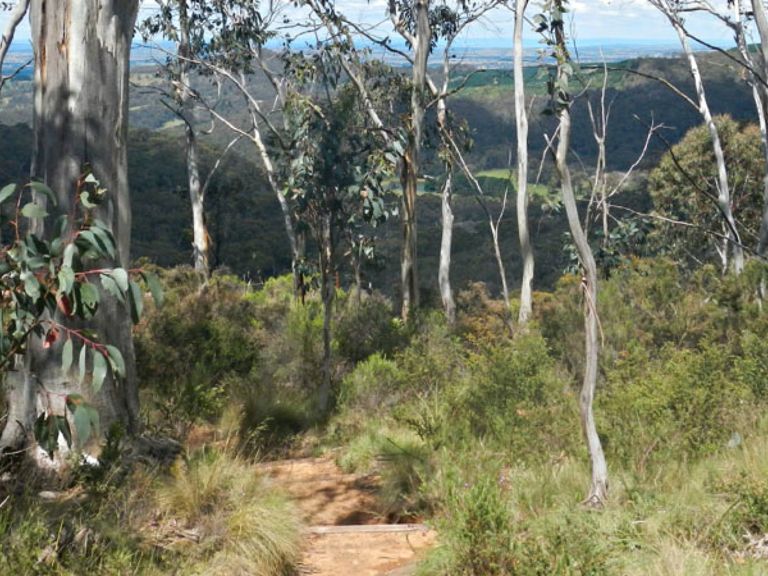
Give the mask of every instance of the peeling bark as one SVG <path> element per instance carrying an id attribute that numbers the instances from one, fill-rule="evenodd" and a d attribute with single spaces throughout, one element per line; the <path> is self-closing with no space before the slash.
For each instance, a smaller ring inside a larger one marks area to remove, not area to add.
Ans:
<path id="1" fill-rule="evenodd" d="M 32 176 L 42 180 L 57 194 L 60 211 L 68 211 L 77 179 L 86 165 L 108 190 L 108 198 L 98 211 L 99 218 L 111 225 L 117 246 L 118 264 L 126 268 L 129 262 L 131 217 L 127 169 L 128 67 L 130 46 L 138 7 L 138 0 L 33 0 L 30 7 L 31 31 L 35 53 L 34 142 Z M 34 339 L 30 342 L 25 369 L 11 375 L 9 400 L 18 422 L 9 422 L 0 441 L 0 449 L 16 446 L 25 441 L 36 410 L 34 398 L 40 403 L 39 386 L 58 394 L 81 393 L 98 407 L 103 431 L 114 421 L 122 421 L 131 433 L 138 428 L 138 396 L 130 316 L 126 307 L 104 293 L 97 318 L 86 325 L 97 333 L 100 340 L 118 346 L 126 362 L 127 377 L 118 384 L 109 378 L 95 398 L 88 388 L 70 381 L 60 370 L 60 345 L 43 350 L 41 342 Z"/>

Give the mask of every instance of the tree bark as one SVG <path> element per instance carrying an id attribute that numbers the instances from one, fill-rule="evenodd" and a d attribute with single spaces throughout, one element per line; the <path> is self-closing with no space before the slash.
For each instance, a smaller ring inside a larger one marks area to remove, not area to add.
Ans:
<path id="1" fill-rule="evenodd" d="M 419 305 L 419 289 L 417 267 L 417 224 L 416 207 L 419 171 L 420 167 L 419 161 L 424 115 L 427 63 L 431 38 L 431 31 L 429 19 L 429 0 L 415 0 L 414 7 L 416 26 L 411 101 L 411 127 L 408 138 L 408 145 L 403 162 L 402 174 L 403 196 L 402 206 L 403 218 L 403 244 L 401 261 L 402 317 L 406 320 L 410 319 L 412 313 Z"/>
<path id="2" fill-rule="evenodd" d="M 589 505 L 598 507 L 603 505 L 606 499 L 608 486 L 607 465 L 599 436 L 597 432 L 593 411 L 593 400 L 596 387 L 600 346 L 597 307 L 598 281 L 596 265 L 588 240 L 581 225 L 567 159 L 570 142 L 571 118 L 569 109 L 565 108 L 560 113 L 560 133 L 556 155 L 556 165 L 561 181 L 562 195 L 569 226 L 584 272 L 582 283 L 584 294 L 585 354 L 585 369 L 580 399 L 581 422 L 587 445 L 591 463 L 592 477 L 589 492 L 585 502 Z"/>
<path id="3" fill-rule="evenodd" d="M 698 101 L 699 111 L 706 125 L 710 135 L 715 156 L 717 169 L 717 204 L 728 230 L 729 246 L 732 257 L 731 263 L 734 272 L 738 274 L 742 272 L 744 267 L 744 256 L 740 238 L 732 211 L 730 192 L 725 158 L 719 133 L 712 117 L 701 75 L 696 58 L 691 48 L 684 28 L 675 12 L 668 7 L 664 12 L 678 35 L 683 51 L 688 61 L 691 75 L 693 79 Z"/>
<path id="4" fill-rule="evenodd" d="M 528 209 L 529 199 L 527 187 L 528 179 L 528 122 L 525 98 L 525 92 L 523 68 L 523 36 L 524 14 L 528 0 L 516 0 L 514 31 L 514 77 L 515 109 L 517 136 L 517 215 L 519 238 L 523 263 L 523 270 L 518 321 L 522 326 L 527 323 L 532 313 L 532 286 L 535 262 L 531 243 L 528 216 Z"/>
<path id="5" fill-rule="evenodd" d="M 191 90 L 190 60 L 192 56 L 190 44 L 190 25 L 186 0 L 179 0 L 178 4 L 179 16 L 179 67 L 180 92 L 179 96 L 185 128 L 186 142 L 186 157 L 188 185 L 193 221 L 193 264 L 196 271 L 201 275 L 204 280 L 208 279 L 210 269 L 209 264 L 209 236 L 206 225 L 204 207 L 205 199 L 200 174 L 198 142 L 195 127 L 193 96 Z"/>
<path id="6" fill-rule="evenodd" d="M 320 220 L 320 257 L 321 285 L 323 308 L 323 361 L 322 380 L 318 396 L 318 410 L 320 414 L 325 414 L 329 410 L 332 388 L 332 336 L 331 331 L 332 309 L 335 293 L 335 285 L 333 281 L 333 243 L 331 214 L 323 214 Z"/>
<path id="7" fill-rule="evenodd" d="M 18 0 L 9 17 L 4 31 L 0 40 L 0 88 L 1 90 L 7 78 L 3 74 L 4 64 L 9 49 L 13 41 L 17 29 L 27 12 L 30 4 L 30 0 Z"/>
<path id="8" fill-rule="evenodd" d="M 757 107 L 761 136 L 763 144 L 763 150 L 766 157 L 766 173 L 764 177 L 763 210 L 757 250 L 759 256 L 765 256 L 768 246 L 768 129 L 766 125 L 766 107 L 768 103 L 768 88 L 758 86 L 757 82 L 753 82 L 753 93 Z M 761 56 L 760 68 L 764 80 L 768 80 L 768 15 L 762 0 L 752 0 L 751 4 L 755 23 L 760 40 L 759 45 Z"/>
<path id="9" fill-rule="evenodd" d="M 570 111 L 570 96 L 565 93 L 566 103 L 558 102 L 559 135 L 555 152 L 555 165 L 560 178 L 562 195 L 570 231 L 584 272 L 582 287 L 584 294 L 585 354 L 585 368 L 580 399 L 580 413 L 583 432 L 586 440 L 591 466 L 591 481 L 589 491 L 584 503 L 591 507 L 602 507 L 606 501 L 608 488 L 608 476 L 607 465 L 600 438 L 597 431 L 593 410 L 593 402 L 597 381 L 600 348 L 599 331 L 599 321 L 597 308 L 598 280 L 596 263 L 585 231 L 582 227 L 579 215 L 570 171 L 567 160 L 569 150 L 572 121 Z M 568 76 L 564 70 L 564 64 L 571 62 L 562 28 L 556 28 L 555 33 L 555 43 L 558 62 L 557 71 L 558 85 L 567 85 Z"/>
<path id="10" fill-rule="evenodd" d="M 450 280 L 451 255 L 452 247 L 452 237 L 454 218 L 452 207 L 452 174 L 449 166 L 441 197 L 441 228 L 442 228 L 438 278 L 441 297 L 447 321 L 451 324 L 455 324 L 456 314 L 456 307 Z"/>
<path id="11" fill-rule="evenodd" d="M 139 0 L 33 0 L 30 7 L 31 32 L 35 56 L 34 145 L 32 176 L 42 180 L 57 194 L 60 212 L 68 211 L 77 180 L 85 166 L 89 167 L 109 193 L 106 201 L 98 210 L 99 218 L 111 225 L 117 246 L 118 264 L 126 268 L 129 260 L 131 217 L 128 182 L 126 141 L 128 112 L 129 54 Z M 17 446 L 28 438 L 30 422 L 35 418 L 35 410 L 44 404 L 39 391 L 42 387 L 51 394 L 81 393 L 98 407 L 103 430 L 114 421 L 122 421 L 130 433 L 138 429 L 138 398 L 130 314 L 125 306 L 102 292 L 102 302 L 96 319 L 87 323 L 88 328 L 95 331 L 101 341 L 120 348 L 126 364 L 126 378 L 118 384 L 109 378 L 95 398 L 88 386 L 71 382 L 60 370 L 60 345 L 45 350 L 39 340 L 31 340 L 26 360 L 26 369 L 13 375 L 10 390 L 10 406 L 25 413 L 16 415 L 18 422 L 9 422 L 0 441 L 0 448 Z"/>

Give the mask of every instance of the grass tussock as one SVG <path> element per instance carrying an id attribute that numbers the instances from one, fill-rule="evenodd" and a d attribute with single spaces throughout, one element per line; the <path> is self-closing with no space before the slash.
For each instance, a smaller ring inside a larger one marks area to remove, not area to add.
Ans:
<path id="1" fill-rule="evenodd" d="M 289 573 L 298 559 L 300 547 L 298 517 L 289 502 L 262 478 L 252 464 L 243 459 L 224 452 L 203 452 L 184 462 L 179 462 L 174 466 L 170 478 L 159 486 L 156 493 L 156 501 L 166 524 L 180 523 L 197 538 L 200 545 L 195 551 L 187 547 L 186 556 L 198 556 L 190 561 L 190 573 L 209 574 L 262 574 L 266 576 L 277 576 Z"/>

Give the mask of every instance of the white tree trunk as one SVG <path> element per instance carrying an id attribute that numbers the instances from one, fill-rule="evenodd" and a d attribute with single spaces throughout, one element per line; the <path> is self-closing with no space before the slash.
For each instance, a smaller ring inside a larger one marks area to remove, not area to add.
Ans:
<path id="1" fill-rule="evenodd" d="M 14 39 L 17 28 L 21 23 L 29 8 L 30 0 L 18 0 L 8 18 L 5 30 L 0 38 L 0 90 L 5 82 L 6 78 L 3 74 L 4 63 L 9 49 Z"/>
<path id="2" fill-rule="evenodd" d="M 564 108 L 560 113 L 560 130 L 556 156 L 556 166 L 560 177 L 563 200 L 571 233 L 584 273 L 582 284 L 584 296 L 585 348 L 585 369 L 580 399 L 581 423 L 586 440 L 591 463 L 592 478 L 586 504 L 598 507 L 603 505 L 607 497 L 608 483 L 607 465 L 599 436 L 597 432 L 593 410 L 593 402 L 597 380 L 600 345 L 597 306 L 598 280 L 595 260 L 587 238 L 580 221 L 567 159 L 570 143 L 571 119 L 569 108 Z"/>
<path id="3" fill-rule="evenodd" d="M 325 214 L 321 216 L 318 241 L 320 245 L 320 256 L 319 260 L 321 275 L 321 285 L 323 308 L 323 370 L 321 383 L 318 396 L 318 410 L 320 414 L 325 414 L 329 410 L 332 390 L 332 337 L 331 330 L 332 310 L 335 294 L 335 285 L 333 279 L 334 256 L 333 251 L 334 247 L 331 214 Z"/>
<path id="4" fill-rule="evenodd" d="M 118 249 L 118 264 L 126 268 L 130 259 L 130 239 L 131 217 L 127 168 L 127 140 L 129 52 L 139 0 L 33 0 L 30 7 L 31 32 L 35 56 L 34 149 L 32 176 L 43 180 L 57 194 L 60 211 L 68 211 L 76 182 L 84 167 L 88 166 L 108 191 L 107 201 L 99 210 L 99 216 L 112 226 Z M 98 407 L 103 431 L 114 421 L 123 421 L 131 433 L 138 428 L 138 399 L 130 315 L 125 306 L 102 293 L 102 302 L 97 319 L 86 325 L 98 334 L 99 340 L 118 346 L 126 362 L 127 377 L 118 384 L 109 379 L 95 397 L 88 388 L 71 382 L 60 370 L 60 344 L 45 350 L 38 340 L 31 340 L 26 362 L 29 370 L 14 375 L 9 397 L 17 422 L 9 422 L 0 441 L 0 448 L 18 445 L 28 438 L 29 426 L 35 415 L 35 398 L 40 384 L 54 394 L 81 393 Z"/>
<path id="5" fill-rule="evenodd" d="M 195 269 L 205 280 L 209 277 L 209 236 L 205 221 L 205 201 L 203 187 L 200 176 L 199 155 L 195 119 L 193 97 L 191 91 L 190 58 L 192 57 L 190 45 L 190 26 L 186 0 L 179 0 L 179 26 L 180 38 L 178 51 L 181 58 L 179 62 L 180 97 L 183 119 L 185 123 L 186 145 L 186 156 L 188 187 L 192 213 L 193 237 L 193 264 Z"/>
<path id="6" fill-rule="evenodd" d="M 454 220 L 452 205 L 452 174 L 449 166 L 441 195 L 441 226 L 442 232 L 438 276 L 438 280 L 442 302 L 447 321 L 452 324 L 456 321 L 456 307 L 450 281 L 451 254 L 452 248 L 452 236 Z"/>
<path id="7" fill-rule="evenodd" d="M 666 12 L 667 16 L 678 35 L 683 51 L 688 61 L 698 99 L 699 111 L 708 129 L 711 138 L 717 166 L 717 204 L 728 229 L 728 236 L 732 258 L 731 263 L 734 272 L 738 274 L 742 272 L 744 267 L 744 256 L 741 241 L 732 211 L 731 197 L 724 154 L 719 134 L 711 113 L 698 64 L 695 56 L 691 48 L 684 28 L 681 23 L 677 14 Z"/>
<path id="8" fill-rule="evenodd" d="M 768 247 L 768 128 L 766 124 L 766 107 L 768 103 L 768 90 L 764 85 L 758 86 L 758 82 L 753 82 L 753 93 L 757 108 L 764 153 L 766 157 L 766 172 L 764 179 L 763 212 L 759 234 L 758 255 L 764 256 Z M 752 0 L 751 4 L 755 23 L 760 40 L 758 45 L 761 52 L 761 63 L 760 72 L 764 81 L 768 81 L 768 15 L 762 0 Z"/>
<path id="9" fill-rule="evenodd" d="M 528 207 L 529 199 L 527 187 L 528 181 L 528 122 L 525 98 L 525 92 L 523 66 L 523 36 L 524 14 L 527 4 L 527 0 L 516 0 L 514 31 L 514 78 L 515 108 L 517 135 L 517 218 L 523 270 L 520 299 L 520 307 L 518 320 L 521 325 L 526 324 L 532 313 L 532 285 L 534 273 L 534 256 L 531 243 L 528 216 Z"/>

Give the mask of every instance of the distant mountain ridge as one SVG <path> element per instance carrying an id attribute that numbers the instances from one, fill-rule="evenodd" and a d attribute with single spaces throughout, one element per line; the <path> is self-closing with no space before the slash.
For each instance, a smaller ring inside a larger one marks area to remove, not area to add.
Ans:
<path id="1" fill-rule="evenodd" d="M 615 62 L 637 58 L 674 57 L 680 54 L 680 46 L 673 42 L 649 40 L 649 41 L 613 39 L 590 39 L 576 42 L 575 56 L 583 62 Z M 511 68 L 512 58 L 512 39 L 507 42 L 498 38 L 468 38 L 457 41 L 453 51 L 456 61 L 469 66 L 492 68 Z M 165 59 L 167 52 L 174 51 L 174 44 L 170 42 L 160 42 L 149 45 L 136 42 L 131 53 L 131 66 L 146 66 Z M 11 46 L 6 63 L 3 69 L 3 74 L 12 73 L 20 64 L 32 59 L 32 49 L 28 40 L 17 41 Z M 543 46 L 536 40 L 524 41 L 524 62 L 530 66 L 539 65 L 543 62 L 541 54 Z M 395 65 L 403 64 L 401 59 L 372 44 L 361 43 L 361 46 L 371 48 L 373 57 L 382 58 L 389 63 Z M 392 40 L 391 45 L 397 48 L 404 48 L 406 44 Z M 730 48 L 721 42 L 713 41 L 712 45 L 724 48 Z M 269 46 L 273 49 L 278 49 L 283 45 L 276 41 Z M 694 45 L 694 49 L 705 51 L 709 48 Z M 297 48 L 307 48 L 306 44 L 296 43 Z M 27 71 L 23 76 L 28 78 L 31 72 Z M 437 50 L 442 50 L 439 44 Z"/>

